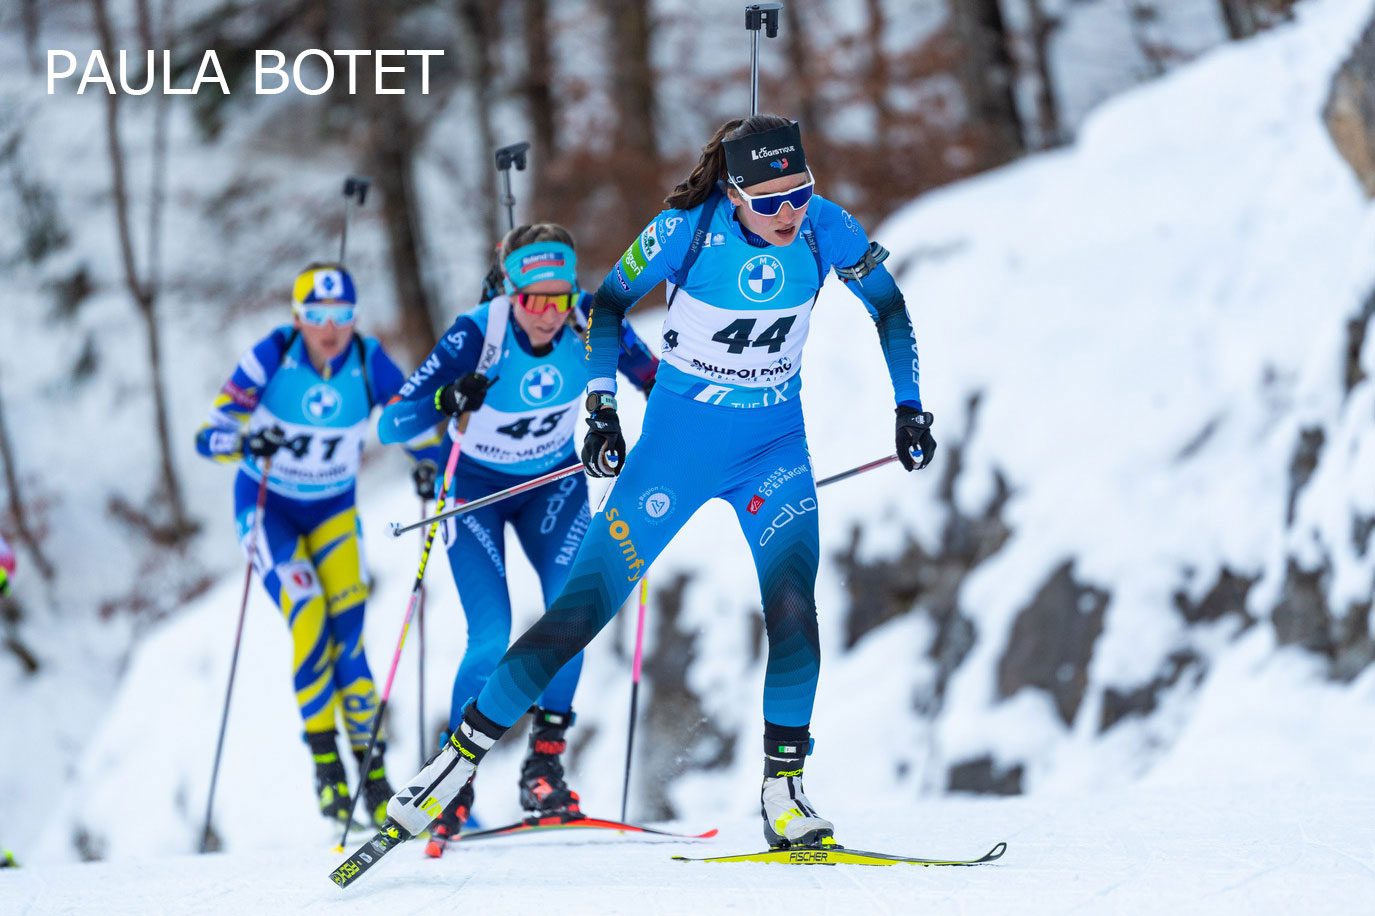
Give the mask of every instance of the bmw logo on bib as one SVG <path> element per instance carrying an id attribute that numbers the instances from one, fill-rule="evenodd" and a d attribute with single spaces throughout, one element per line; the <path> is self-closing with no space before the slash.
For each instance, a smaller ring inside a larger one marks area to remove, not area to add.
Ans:
<path id="1" fill-rule="evenodd" d="M 549 402 L 557 397 L 562 387 L 561 375 L 555 367 L 550 365 L 538 366 L 526 373 L 521 382 L 521 390 L 524 400 L 531 405 L 538 406 Z"/>
<path id="2" fill-rule="evenodd" d="M 314 421 L 321 422 L 327 422 L 338 414 L 341 406 L 342 400 L 338 392 L 328 385 L 324 384 L 316 384 L 307 391 L 302 403 L 303 409 L 307 417 Z"/>
<path id="3" fill-rule="evenodd" d="M 743 265 L 739 275 L 739 289 L 746 298 L 754 302 L 765 302 L 774 298 L 782 288 L 784 280 L 783 266 L 777 257 L 762 253 L 751 258 Z"/>

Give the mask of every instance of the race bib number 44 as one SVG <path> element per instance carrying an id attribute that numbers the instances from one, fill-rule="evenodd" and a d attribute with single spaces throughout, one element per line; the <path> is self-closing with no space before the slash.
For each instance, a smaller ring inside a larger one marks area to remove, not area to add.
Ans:
<path id="1" fill-rule="evenodd" d="M 726 309 L 703 303 L 680 293 L 664 324 L 664 343 L 661 357 L 682 371 L 710 381 L 752 387 L 776 386 L 792 378 L 798 371 L 801 353 L 809 328 L 811 301 L 807 300 L 796 307 L 752 310 Z"/>

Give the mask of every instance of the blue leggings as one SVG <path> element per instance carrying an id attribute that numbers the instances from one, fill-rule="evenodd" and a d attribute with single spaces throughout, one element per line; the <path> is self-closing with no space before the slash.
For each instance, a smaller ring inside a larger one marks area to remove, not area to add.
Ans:
<path id="1" fill-rule="evenodd" d="M 769 648 L 763 703 L 765 721 L 781 726 L 809 725 L 819 669 L 819 648 L 814 592 L 819 553 L 816 495 L 800 403 L 795 400 L 767 407 L 749 409 L 711 406 L 656 386 L 650 398 L 641 436 L 579 551 L 567 583 L 546 614 L 510 648 L 478 697 L 475 709 L 498 725 L 511 726 L 568 660 L 580 652 L 611 619 L 653 561 L 697 508 L 715 496 L 731 504 L 753 553 L 762 598 Z"/>
<path id="2" fill-rule="evenodd" d="M 544 604 L 562 589 L 590 520 L 586 485 L 583 475 L 572 476 L 445 522 L 443 533 L 451 567 L 467 621 L 468 643 L 454 680 L 449 729 L 456 729 L 464 706 L 477 695 L 509 646 L 511 625 L 511 603 L 506 581 L 505 552 L 505 525 L 510 522 L 523 549 L 540 578 Z M 523 482 L 527 477 L 503 474 L 462 459 L 453 484 L 457 499 L 472 500 Z M 565 660 L 544 686 L 539 705 L 557 712 L 570 712 L 583 661 L 580 652 Z M 559 466 L 577 461 L 571 454 Z"/>

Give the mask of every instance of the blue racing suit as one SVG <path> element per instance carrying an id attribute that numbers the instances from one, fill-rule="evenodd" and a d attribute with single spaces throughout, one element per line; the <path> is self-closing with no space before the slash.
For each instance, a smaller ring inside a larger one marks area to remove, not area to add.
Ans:
<path id="1" fill-rule="evenodd" d="M 468 643 L 454 680 L 450 729 L 456 728 L 464 706 L 476 696 L 509 645 L 512 609 L 506 582 L 505 525 L 510 523 L 540 579 L 545 605 L 561 590 L 590 519 L 585 479 L 580 474 L 446 521 L 443 530 L 449 560 L 467 622 Z M 575 462 L 574 441 L 584 389 L 584 341 L 572 327 L 564 325 L 548 347 L 537 353 L 514 319 L 507 320 L 499 358 L 486 373 L 495 379 L 481 407 L 469 415 L 450 497 L 469 502 Z M 491 303 L 485 303 L 459 316 L 379 419 L 379 436 L 384 443 L 406 437 L 444 418 L 433 403 L 436 390 L 478 368 Z M 616 330 L 611 372 L 618 364 L 643 390 L 654 377 L 657 360 L 626 323 Z M 569 712 L 581 669 L 581 654 L 575 653 L 552 675 L 539 704 L 554 712 Z M 591 297 L 585 294 L 578 302 L 579 318 L 584 324 Z"/>
<path id="2" fill-rule="evenodd" d="M 604 627 L 676 532 L 707 499 L 722 498 L 734 508 L 755 560 L 769 645 L 763 704 L 765 723 L 787 728 L 809 725 L 819 670 L 819 647 L 814 591 L 819 555 L 816 491 L 798 397 L 800 358 L 816 296 L 828 270 L 862 265 L 870 247 L 864 231 L 851 215 L 823 197 L 813 196 L 793 244 L 773 247 L 741 226 L 729 202 L 717 191 L 717 199 L 690 210 L 663 210 L 631 246 L 597 291 L 588 334 L 589 389 L 614 392 L 614 341 L 625 312 L 663 280 L 674 291 L 664 327 L 660 366 L 641 434 L 578 553 L 566 586 L 543 617 L 513 644 L 476 700 L 475 711 L 497 726 L 511 726 L 562 667 Z M 921 409 L 915 336 L 897 285 L 883 266 L 870 264 L 864 276 L 845 281 L 874 319 L 898 402 Z M 682 269 L 695 233 L 702 239 L 700 254 L 685 275 Z M 698 225 L 707 206 L 713 207 L 709 223 Z"/>

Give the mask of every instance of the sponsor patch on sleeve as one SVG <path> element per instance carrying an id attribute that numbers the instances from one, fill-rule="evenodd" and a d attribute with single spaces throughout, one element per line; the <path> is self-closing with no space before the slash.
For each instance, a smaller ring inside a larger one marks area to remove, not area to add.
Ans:
<path id="1" fill-rule="evenodd" d="M 233 402 L 241 407 L 251 409 L 256 407 L 258 403 L 257 389 L 246 391 L 238 386 L 232 380 L 226 382 L 222 389 L 222 393 L 228 396 Z"/>
<path id="2" fill-rule="evenodd" d="M 648 261 L 643 250 L 641 239 L 637 239 L 627 250 L 620 261 L 620 265 L 627 281 L 634 281 L 645 269 Z"/>
<path id="3" fill-rule="evenodd" d="M 640 236 L 639 241 L 646 263 L 658 255 L 662 247 L 657 237 L 657 221 L 649 224 Z"/>

